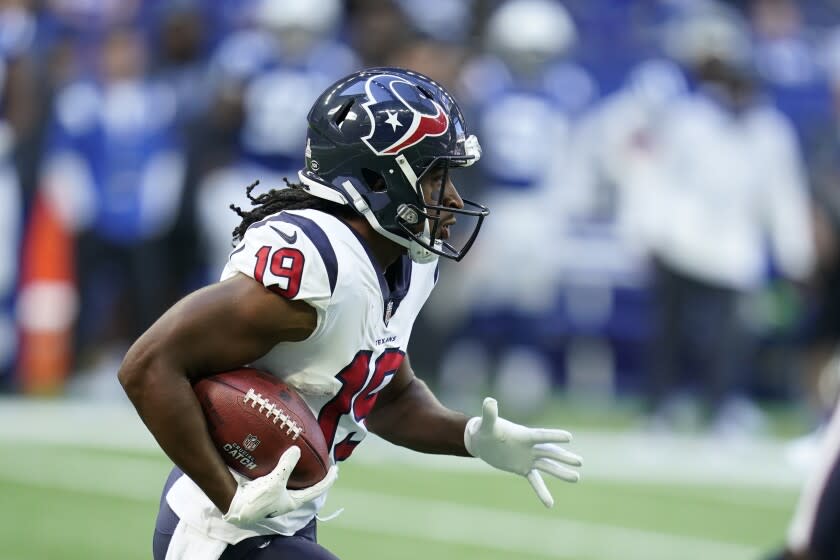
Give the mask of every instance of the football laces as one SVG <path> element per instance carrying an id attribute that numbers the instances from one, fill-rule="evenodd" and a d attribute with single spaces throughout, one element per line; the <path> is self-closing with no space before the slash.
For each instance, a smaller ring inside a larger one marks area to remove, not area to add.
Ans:
<path id="1" fill-rule="evenodd" d="M 244 398 L 244 404 L 250 404 L 253 409 L 258 407 L 258 412 L 262 413 L 275 424 L 280 424 L 280 427 L 286 429 L 286 434 L 292 436 L 292 440 L 296 440 L 303 432 L 302 427 L 293 419 L 279 406 L 257 392 L 253 388 L 249 388 Z"/>

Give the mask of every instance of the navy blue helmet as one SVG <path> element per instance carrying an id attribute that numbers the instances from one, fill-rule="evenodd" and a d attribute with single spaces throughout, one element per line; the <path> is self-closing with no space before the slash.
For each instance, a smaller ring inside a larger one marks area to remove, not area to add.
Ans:
<path id="1" fill-rule="evenodd" d="M 481 151 L 476 136 L 467 135 L 461 110 L 453 98 L 438 84 L 422 74 L 398 68 L 374 68 L 353 73 L 332 85 L 317 99 L 308 116 L 308 132 L 305 155 L 306 166 L 298 173 L 303 185 L 313 195 L 352 207 L 380 234 L 406 248 L 413 261 L 429 262 L 439 255 L 460 261 L 474 242 L 488 209 L 480 204 L 464 200 L 464 208 L 443 208 L 443 187 L 438 202 L 430 205 L 424 199 L 419 180 L 432 169 L 443 165 L 445 182 L 449 167 L 467 167 L 479 159 Z M 441 210 L 476 218 L 472 231 L 459 248 L 435 236 Z"/>

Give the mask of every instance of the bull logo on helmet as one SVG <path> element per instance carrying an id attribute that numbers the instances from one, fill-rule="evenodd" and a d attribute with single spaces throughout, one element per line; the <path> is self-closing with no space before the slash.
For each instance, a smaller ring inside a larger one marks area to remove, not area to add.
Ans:
<path id="1" fill-rule="evenodd" d="M 395 155 L 429 137 L 442 136 L 449 129 L 449 118 L 439 103 L 426 95 L 414 84 L 404 77 L 386 74 L 374 76 L 367 80 L 365 87 L 368 100 L 362 105 L 369 115 L 372 124 L 370 133 L 362 139 L 371 150 L 378 155 Z"/>

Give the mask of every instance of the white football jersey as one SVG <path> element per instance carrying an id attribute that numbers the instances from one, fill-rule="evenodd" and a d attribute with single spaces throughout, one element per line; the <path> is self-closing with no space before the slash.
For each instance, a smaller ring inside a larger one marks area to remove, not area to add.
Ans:
<path id="1" fill-rule="evenodd" d="M 414 321 L 436 283 L 438 270 L 437 261 L 418 265 L 404 255 L 389 268 L 387 278 L 364 240 L 342 220 L 317 210 L 296 210 L 277 213 L 251 225 L 231 255 L 220 279 L 225 280 L 241 273 L 253 278 L 281 297 L 308 302 L 317 312 L 317 327 L 305 341 L 280 343 L 251 365 L 270 372 L 298 390 L 318 419 L 328 444 L 333 462 L 347 459 L 367 433 L 365 419 L 375 403 L 378 392 L 390 382 L 404 358 Z M 286 515 L 265 520 L 251 530 L 242 529 L 224 522 L 219 511 L 193 482 L 183 475 L 167 494 L 167 502 L 181 519 L 209 536 L 232 543 L 259 534 L 277 533 L 290 535 L 304 527 L 322 506 L 326 496 Z"/>

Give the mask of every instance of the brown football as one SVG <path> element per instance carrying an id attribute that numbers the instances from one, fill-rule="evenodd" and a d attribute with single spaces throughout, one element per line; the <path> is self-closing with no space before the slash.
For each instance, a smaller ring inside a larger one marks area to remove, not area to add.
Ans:
<path id="1" fill-rule="evenodd" d="M 227 464 L 235 471 L 250 479 L 266 475 L 275 468 L 283 452 L 294 444 L 301 449 L 301 457 L 288 482 L 288 489 L 306 488 L 323 479 L 329 467 L 329 453 L 322 431 L 310 408 L 294 389 L 270 374 L 251 368 L 242 368 L 201 378 L 193 387 L 203 410 L 211 437 Z"/>

